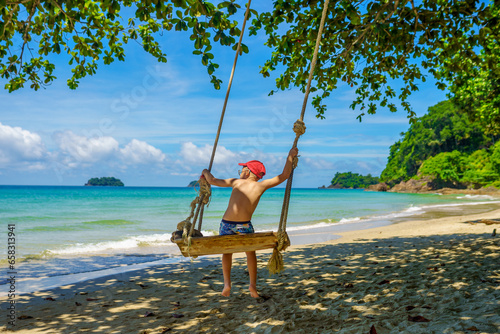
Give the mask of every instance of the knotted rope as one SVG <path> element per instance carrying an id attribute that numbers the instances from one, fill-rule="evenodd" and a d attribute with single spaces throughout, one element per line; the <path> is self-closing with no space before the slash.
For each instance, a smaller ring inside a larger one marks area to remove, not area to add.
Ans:
<path id="1" fill-rule="evenodd" d="M 295 157 L 292 166 L 292 171 L 287 181 L 280 220 L 277 236 L 277 245 L 274 249 L 271 257 L 268 262 L 267 268 L 271 274 L 280 273 L 284 268 L 283 257 L 281 253 L 283 251 L 290 245 L 290 241 L 286 231 L 286 227 L 291 190 L 293 179 L 294 170 L 297 166 L 299 158 Z M 323 8 L 322 15 L 316 41 L 313 57 L 311 63 L 309 75 L 300 117 L 294 124 L 293 130 L 296 135 L 292 148 L 296 148 L 300 136 L 305 133 L 306 128 L 303 120 L 306 108 L 313 75 L 317 60 L 321 38 L 328 8 L 329 0 L 325 0 Z"/>

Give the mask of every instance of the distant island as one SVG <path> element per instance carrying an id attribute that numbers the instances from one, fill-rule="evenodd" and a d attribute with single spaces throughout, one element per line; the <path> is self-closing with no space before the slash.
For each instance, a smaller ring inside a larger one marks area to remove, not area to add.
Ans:
<path id="1" fill-rule="evenodd" d="M 192 181 L 188 184 L 187 188 L 188 187 L 195 187 L 199 186 L 199 182 L 196 180 Z"/>
<path id="2" fill-rule="evenodd" d="M 102 177 L 100 178 L 93 178 L 89 179 L 85 186 L 114 186 L 123 187 L 124 183 L 120 180 L 114 177 Z"/>
<path id="3" fill-rule="evenodd" d="M 341 189 L 363 189 L 367 188 L 372 185 L 378 184 L 380 181 L 378 177 L 374 177 L 369 174 L 365 176 L 357 173 L 347 172 L 341 173 L 337 172 L 332 180 L 330 185 L 328 187 L 324 186 L 320 187 L 322 189 L 326 188 Z"/>

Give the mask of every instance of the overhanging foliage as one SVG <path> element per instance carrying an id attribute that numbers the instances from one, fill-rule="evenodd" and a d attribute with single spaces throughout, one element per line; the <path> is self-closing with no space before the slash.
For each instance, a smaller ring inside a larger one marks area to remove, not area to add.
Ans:
<path id="1" fill-rule="evenodd" d="M 500 76 L 498 68 L 498 50 L 500 27 L 499 1 L 455 0 L 388 0 L 380 1 L 352 0 L 331 0 L 326 24 L 314 77 L 313 91 L 317 92 L 312 101 L 319 118 L 324 117 L 326 107 L 324 99 L 343 83 L 355 88 L 356 95 L 350 107 L 359 112 L 359 119 L 381 107 L 396 111 L 399 103 L 413 121 L 415 114 L 408 101 L 409 97 L 430 74 L 436 78 L 438 88 L 445 89 L 448 80 L 453 82 L 452 95 L 462 96 L 464 86 L 472 84 L 467 74 L 482 77 L 476 84 L 494 88 L 497 93 Z M 174 0 L 166 1 L 155 0 L 15 1 L 0 0 L 0 77 L 7 80 L 6 89 L 14 91 L 28 84 L 35 90 L 55 80 L 51 54 L 67 54 L 73 74 L 68 80 L 69 88 L 76 88 L 81 78 L 95 73 L 99 63 L 109 64 L 125 58 L 123 45 L 134 40 L 142 45 L 144 50 L 161 62 L 167 62 L 166 54 L 161 42 L 161 35 L 173 31 L 187 31 L 193 43 L 193 53 L 199 56 L 206 67 L 212 83 L 217 90 L 222 82 L 213 74 L 218 66 L 211 51 L 213 43 L 236 47 L 235 37 L 240 33 L 236 19 L 241 20 L 240 6 L 233 1 Z M 272 54 L 262 67 L 261 72 L 265 77 L 277 72 L 276 88 L 281 90 L 297 87 L 305 90 L 308 68 L 318 27 L 323 1 L 313 0 L 275 0 L 271 11 L 259 13 L 253 10 L 253 24 L 249 29 L 251 36 L 261 30 L 268 35 L 267 45 L 272 49 Z M 486 120 L 499 121 L 498 94 L 488 94 L 484 88 L 480 103 L 487 105 L 480 116 Z M 478 99 L 472 91 L 462 101 L 466 106 Z M 123 11 L 128 8 L 133 13 L 127 21 Z M 243 45 L 242 51 L 247 52 L 248 48 Z M 395 81 L 399 88 L 391 86 Z"/>
<path id="2" fill-rule="evenodd" d="M 167 62 L 167 57 L 160 41 L 163 33 L 173 31 L 186 31 L 193 42 L 193 54 L 200 56 L 202 64 L 206 67 L 212 83 L 217 90 L 222 82 L 213 74 L 219 65 L 213 61 L 212 43 L 216 43 L 236 49 L 236 37 L 240 34 L 237 21 L 230 19 L 241 7 L 233 1 L 222 1 L 215 5 L 206 1 L 183 1 L 179 0 L 167 1 L 153 0 L 133 1 L 129 0 L 41 1 L 4 1 L 0 2 L 0 77 L 8 80 L 5 88 L 11 92 L 27 85 L 36 90 L 55 81 L 54 71 L 53 54 L 66 54 L 69 64 L 72 68 L 72 76 L 68 80 L 68 86 L 73 89 L 77 87 L 81 78 L 96 73 L 99 63 L 109 64 L 116 60 L 125 60 L 124 45 L 132 41 L 140 43 L 145 51 L 161 62 Z M 248 46 L 242 45 L 241 52 L 248 52 Z"/>

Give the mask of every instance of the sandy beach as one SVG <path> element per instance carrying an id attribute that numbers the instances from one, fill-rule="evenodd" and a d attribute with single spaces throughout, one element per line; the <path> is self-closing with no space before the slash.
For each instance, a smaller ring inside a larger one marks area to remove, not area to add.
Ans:
<path id="1" fill-rule="evenodd" d="M 500 209 L 487 213 L 406 222 L 365 230 L 340 233 L 341 238 L 318 244 L 291 247 L 284 254 L 285 272 L 269 277 L 266 267 L 269 251 L 258 252 L 259 270 L 258 286 L 261 297 L 255 300 L 249 296 L 245 258 L 238 257 L 234 259 L 232 295 L 228 298 L 220 297 L 223 283 L 219 257 L 199 259 L 186 263 L 165 265 L 106 277 L 16 297 L 16 326 L 6 326 L 6 298 L 2 298 L 2 326 L 0 332 L 11 333 L 287 333 L 500 333 L 500 235 L 492 236 L 494 228 L 500 234 Z"/>

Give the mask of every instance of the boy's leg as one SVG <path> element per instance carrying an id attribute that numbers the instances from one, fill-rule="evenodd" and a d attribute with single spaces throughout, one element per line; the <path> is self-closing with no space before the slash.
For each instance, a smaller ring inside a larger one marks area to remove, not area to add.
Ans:
<path id="1" fill-rule="evenodd" d="M 232 257 L 232 253 L 228 253 L 230 254 L 223 254 L 222 257 L 222 264 L 224 283 L 224 287 L 222 292 L 222 296 L 229 297 L 230 293 L 231 285 L 231 277 Z"/>
<path id="2" fill-rule="evenodd" d="M 250 279 L 250 283 L 249 288 L 251 296 L 255 298 L 259 297 L 256 284 L 257 284 L 257 263 L 256 252 L 254 251 L 249 251 L 251 252 L 246 252 L 247 260 L 247 265 Z"/>

